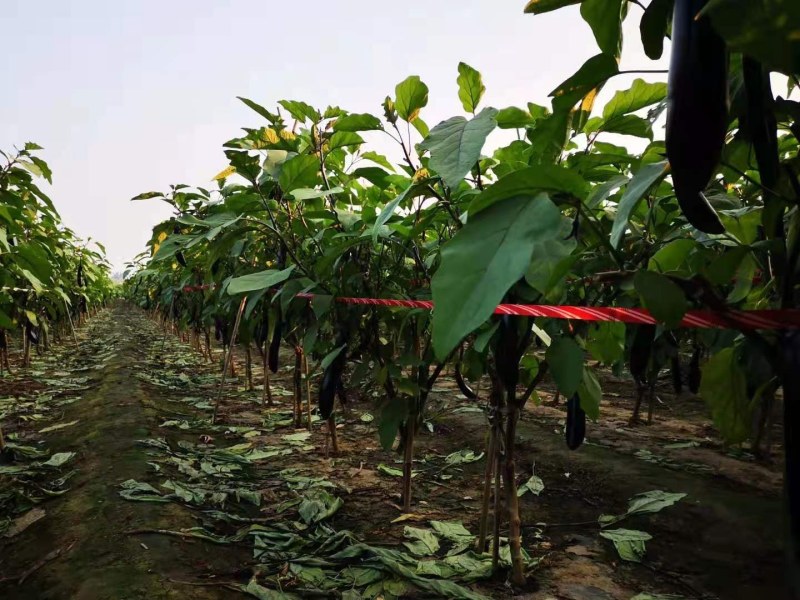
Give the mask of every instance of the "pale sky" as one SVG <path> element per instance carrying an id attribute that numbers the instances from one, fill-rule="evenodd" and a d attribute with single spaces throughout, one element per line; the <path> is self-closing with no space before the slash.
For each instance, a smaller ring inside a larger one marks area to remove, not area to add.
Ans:
<path id="1" fill-rule="evenodd" d="M 246 128 L 263 125 L 259 116 L 235 99 L 243 95 L 271 109 L 279 99 L 303 100 L 322 109 L 330 103 L 355 112 L 382 114 L 380 103 L 406 75 L 418 74 L 430 88 L 429 103 L 421 115 L 430 126 L 461 112 L 455 80 L 459 60 L 481 71 L 487 90 L 482 105 L 500 108 L 532 102 L 549 105 L 547 94 L 599 49 L 575 6 L 542 16 L 523 15 L 524 0 L 433 0 L 401 3 L 372 0 L 271 2 L 258 0 L 3 0 L 0 21 L 4 51 L 0 71 L 0 148 L 8 150 L 32 140 L 46 148 L 41 154 L 54 171 L 52 188 L 43 182 L 69 227 L 106 245 L 109 258 L 117 269 L 142 250 L 153 225 L 169 214 L 165 204 L 155 201 L 130 203 L 129 198 L 143 191 L 165 191 L 170 183 L 210 186 L 212 177 L 227 165 L 220 145 Z M 637 31 L 642 10 L 631 3 L 621 69 L 665 68 L 668 49 L 658 64 L 644 57 Z M 610 97 L 612 90 L 629 86 L 632 76 L 617 77 L 604 91 L 597 107 Z M 665 76 L 645 75 L 648 82 Z"/>

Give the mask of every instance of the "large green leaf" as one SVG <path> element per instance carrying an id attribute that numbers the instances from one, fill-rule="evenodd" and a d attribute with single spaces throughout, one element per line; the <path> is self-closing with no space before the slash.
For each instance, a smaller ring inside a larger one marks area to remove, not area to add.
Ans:
<path id="1" fill-rule="evenodd" d="M 566 397 L 570 397 L 577 392 L 584 378 L 584 354 L 580 347 L 571 337 L 558 337 L 553 339 L 546 353 L 546 358 L 552 376 L 560 392 Z"/>
<path id="2" fill-rule="evenodd" d="M 458 72 L 457 83 L 459 88 L 458 93 L 459 98 L 465 111 L 474 113 L 486 89 L 482 81 L 481 73 L 465 63 L 460 62 L 458 66 Z"/>
<path id="3" fill-rule="evenodd" d="M 496 118 L 498 128 L 502 129 L 523 128 L 531 124 L 535 121 L 534 117 L 527 111 L 515 106 L 510 106 L 499 110 Z"/>
<path id="4" fill-rule="evenodd" d="M 646 193 L 654 184 L 665 176 L 667 171 L 667 160 L 642 166 L 628 184 L 618 206 L 611 232 L 611 243 L 617 249 L 625 234 L 630 216 Z"/>
<path id="5" fill-rule="evenodd" d="M 634 277 L 634 285 L 645 306 L 657 320 L 661 321 L 668 327 L 677 327 L 688 309 L 688 303 L 684 293 L 679 286 L 666 276 L 652 271 L 639 270 Z"/>
<path id="6" fill-rule="evenodd" d="M 612 541 L 620 557 L 624 560 L 632 562 L 641 562 L 645 555 L 646 551 L 645 542 L 653 538 L 651 535 L 642 531 L 623 529 L 616 529 L 612 530 L 604 530 L 600 532 L 600 536 Z"/>
<path id="7" fill-rule="evenodd" d="M 662 82 L 652 83 L 648 83 L 641 79 L 636 78 L 629 89 L 616 92 L 609 102 L 604 106 L 603 113 L 603 118 L 607 120 L 617 116 L 628 114 L 657 103 L 665 99 L 667 94 L 667 84 Z"/>
<path id="8" fill-rule="evenodd" d="M 583 132 L 587 134 L 601 132 L 614 133 L 620 135 L 629 135 L 643 138 L 652 139 L 653 135 L 652 128 L 652 124 L 647 120 L 639 116 L 627 114 L 629 115 L 618 115 L 607 119 L 598 117 L 594 117 L 588 120 L 584 127 Z"/>
<path id="9" fill-rule="evenodd" d="M 470 121 L 460 116 L 451 118 L 437 125 L 419 147 L 430 151 L 430 165 L 442 178 L 446 185 L 453 187 L 458 185 L 479 159 L 481 151 L 488 135 L 496 126 L 495 118 L 497 111 L 492 108 L 485 108 Z"/>
<path id="10" fill-rule="evenodd" d="M 400 427 L 407 417 L 408 413 L 408 405 L 404 397 L 400 396 L 391 399 L 380 411 L 378 429 L 379 439 L 382 447 L 386 450 L 391 449 Z"/>
<path id="11" fill-rule="evenodd" d="M 652 0 L 643 13 L 640 23 L 640 31 L 641 39 L 645 54 L 650 58 L 654 60 L 660 59 L 663 52 L 664 39 L 667 33 L 669 21 L 673 6 L 673 0 Z"/>
<path id="12" fill-rule="evenodd" d="M 674 240 L 665 245 L 649 259 L 648 270 L 665 273 L 679 270 L 685 263 L 690 253 L 698 247 L 698 242 L 692 239 L 685 238 Z"/>
<path id="13" fill-rule="evenodd" d="M 419 115 L 420 110 L 427 105 L 428 99 L 428 87 L 422 82 L 418 76 L 410 76 L 397 85 L 395 90 L 396 96 L 394 107 L 398 115 L 405 120 L 412 123 Z"/>
<path id="14" fill-rule="evenodd" d="M 308 120 L 314 123 L 318 122 L 321 118 L 320 112 L 308 104 L 302 101 L 286 100 L 282 100 L 277 102 L 282 106 L 296 119 L 302 123 L 306 120 Z"/>
<path id="15" fill-rule="evenodd" d="M 383 128 L 382 124 L 378 118 L 368 113 L 354 113 L 338 118 L 334 123 L 333 127 L 334 131 L 351 132 L 374 130 L 379 130 Z"/>
<path id="16" fill-rule="evenodd" d="M 619 72 L 617 61 L 612 53 L 601 53 L 590 58 L 571 76 L 549 94 L 554 98 L 553 103 L 555 109 L 569 110 L 581 99 L 610 77 Z"/>
<path id="17" fill-rule="evenodd" d="M 710 407 L 713 420 L 721 435 L 729 443 L 740 443 L 748 438 L 752 425 L 752 406 L 747 391 L 747 382 L 742 366 L 737 359 L 735 347 L 727 347 L 715 354 L 702 368 L 702 377 L 699 391 L 701 396 Z"/>
<path id="18" fill-rule="evenodd" d="M 318 158 L 307 154 L 295 156 L 285 161 L 282 166 L 279 178 L 279 184 L 283 191 L 287 193 L 298 188 L 311 188 L 317 183 L 320 166 Z"/>
<path id="19" fill-rule="evenodd" d="M 469 206 L 469 214 L 472 216 L 501 200 L 520 195 L 534 195 L 543 191 L 565 193 L 582 200 L 586 198 L 590 189 L 589 185 L 577 172 L 558 165 L 548 164 L 543 164 L 538 166 L 522 169 L 509 173 L 476 197 Z"/>
<path id="20" fill-rule="evenodd" d="M 283 282 L 289 277 L 294 269 L 294 265 L 282 270 L 276 270 L 272 269 L 245 275 L 231 279 L 227 287 L 227 294 L 233 295 L 266 289 Z"/>
<path id="21" fill-rule="evenodd" d="M 441 263 L 432 280 L 432 290 L 435 307 L 433 314 L 433 345 L 438 358 L 445 358 L 460 340 L 486 320 L 511 286 L 523 276 L 529 265 L 535 244 L 558 235 L 560 229 L 561 213 L 544 193 L 534 197 L 519 196 L 506 199 L 491 206 L 469 221 L 441 250 Z"/>
<path id="22" fill-rule="evenodd" d="M 600 413 L 600 406 L 602 399 L 602 392 L 599 381 L 592 371 L 586 366 L 583 367 L 583 378 L 578 388 L 578 393 L 581 407 L 589 418 L 594 421 L 598 420 Z"/>
<path id="23" fill-rule="evenodd" d="M 621 53 L 622 39 L 622 23 L 627 7 L 627 0 L 583 0 L 580 9 L 581 15 L 591 28 L 598 45 L 603 53 L 617 56 Z"/>

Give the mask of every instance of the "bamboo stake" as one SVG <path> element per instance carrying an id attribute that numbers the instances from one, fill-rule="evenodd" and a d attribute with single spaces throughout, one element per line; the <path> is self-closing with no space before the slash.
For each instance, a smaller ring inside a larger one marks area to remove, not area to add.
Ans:
<path id="1" fill-rule="evenodd" d="M 224 387 L 226 372 L 229 367 L 233 352 L 233 348 L 240 324 L 242 315 L 246 304 L 247 298 L 243 297 L 238 310 L 227 354 L 224 362 L 216 401 L 214 407 L 211 423 L 215 425 L 219 405 L 221 400 Z"/>
<path id="2" fill-rule="evenodd" d="M 80 347 L 78 342 L 74 325 L 68 305 L 65 298 L 65 306 L 74 342 L 76 347 Z"/>
<path id="3" fill-rule="evenodd" d="M 265 403 L 269 406 L 273 406 L 273 400 L 271 392 L 270 377 L 268 365 L 269 357 L 269 343 L 265 342 L 264 346 L 265 346 L 263 354 L 263 372 L 264 380 L 263 382 L 262 407 Z"/>
<path id="4" fill-rule="evenodd" d="M 312 413 L 311 402 L 311 391 L 309 375 L 309 369 L 307 357 L 304 353 L 303 357 L 303 361 L 304 373 L 306 381 L 307 403 L 307 427 L 310 432 L 312 429 L 312 418 L 311 411 Z"/>

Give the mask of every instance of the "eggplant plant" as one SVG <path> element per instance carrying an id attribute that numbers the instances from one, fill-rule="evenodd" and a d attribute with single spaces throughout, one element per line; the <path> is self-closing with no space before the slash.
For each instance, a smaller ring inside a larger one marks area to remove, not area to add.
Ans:
<path id="1" fill-rule="evenodd" d="M 187 327 L 203 330 L 218 316 L 229 329 L 241 300 L 246 353 L 254 341 L 264 364 L 264 400 L 271 403 L 268 372 L 275 373 L 282 342 L 294 349 L 295 425 L 304 425 L 301 383 L 316 374 L 318 409 L 335 442 L 335 405 L 358 387 L 375 399 L 380 442 L 403 453 L 403 510 L 411 510 L 414 450 L 434 383 L 451 366 L 465 395 L 474 394 L 464 375 L 489 397 L 488 446 L 479 550 L 487 549 L 489 496 L 495 499 L 494 549 L 500 534 L 501 513 L 508 516 L 513 583 L 524 583 L 526 566 L 517 499 L 515 461 L 516 429 L 523 410 L 537 403 L 537 385 L 549 379 L 566 405 L 565 444 L 576 450 L 600 415 L 602 391 L 592 363 L 630 374 L 652 405 L 654 383 L 667 365 L 679 376 L 682 356 L 690 353 L 688 387 L 701 393 L 722 435 L 733 444 L 761 438 L 782 385 L 787 422 L 794 412 L 788 375 L 797 367 L 792 333 L 738 330 L 683 332 L 679 326 L 689 308 L 718 310 L 797 307 L 798 145 L 798 65 L 742 34 L 743 20 L 731 21 L 730 4 L 675 1 L 673 57 L 669 79 L 649 68 L 621 72 L 622 27 L 629 3 L 613 0 L 601 10 L 580 5 L 601 51 L 552 90 L 550 105 L 485 107 L 482 75 L 467 64 L 459 63 L 455 85 L 462 112 L 431 127 L 422 118 L 430 90 L 416 75 L 403 79 L 374 115 L 283 99 L 274 110 L 241 97 L 261 120 L 224 144 L 227 166 L 215 177 L 216 190 L 174 185 L 168 193 L 147 192 L 136 199 L 164 199 L 175 208 L 175 216 L 154 228 L 149 250 L 125 282 L 130 299 Z M 493 315 L 501 302 L 648 308 L 659 323 L 650 328 Z M 669 1 L 652 0 L 642 15 L 641 39 L 649 58 L 660 56 L 672 13 Z M 434 310 L 348 304 L 352 298 L 433 300 Z M 792 499 L 797 491 L 794 426 L 786 426 L 787 488 Z M 775 70 L 788 76 L 788 97 L 776 97 L 770 88 Z M 378 137 L 395 144 L 397 162 L 369 148 Z M 537 14 L 575 3 L 530 1 L 525 12 Z M 609 79 L 621 85 L 601 109 L 594 102 Z M 176 289 L 203 285 L 195 300 L 172 302 Z M 706 89 L 692 89 L 707 68 Z M 702 158 L 703 172 L 687 173 Z M 705 138 L 695 146 L 687 133 Z M 690 126 L 700 118 L 708 130 Z"/>

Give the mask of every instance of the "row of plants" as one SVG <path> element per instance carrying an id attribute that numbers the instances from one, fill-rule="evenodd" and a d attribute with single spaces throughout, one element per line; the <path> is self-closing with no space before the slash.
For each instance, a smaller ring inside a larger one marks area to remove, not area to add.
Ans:
<path id="1" fill-rule="evenodd" d="M 21 367 L 30 366 L 32 347 L 39 351 L 48 347 L 51 337 L 64 338 L 71 336 L 74 328 L 83 322 L 89 312 L 101 306 L 118 293 L 118 287 L 111 280 L 103 246 L 99 243 L 81 239 L 70 229 L 64 226 L 55 205 L 35 182 L 41 178 L 52 184 L 52 173 L 46 162 L 36 154 L 43 148 L 33 143 L 27 143 L 23 148 L 8 152 L 0 151 L 3 161 L 0 165 L 0 372 L 11 369 L 9 358 L 10 336 L 21 335 Z"/>
<path id="2" fill-rule="evenodd" d="M 259 353 L 264 373 L 264 400 L 270 403 L 269 372 L 276 372 L 281 343 L 294 348 L 295 423 L 303 424 L 303 384 L 313 360 L 320 416 L 330 421 L 336 403 L 354 392 L 374 398 L 381 444 L 403 454 L 403 507 L 411 508 L 414 447 L 431 389 L 445 369 L 452 370 L 465 397 L 486 399 L 488 420 L 486 481 L 479 550 L 500 536 L 500 504 L 504 504 L 515 584 L 525 580 L 514 453 L 517 424 L 524 406 L 538 402 L 537 387 L 548 377 L 567 403 L 566 442 L 576 449 L 585 437 L 586 421 L 600 418 L 602 393 L 597 368 L 628 371 L 650 402 L 659 372 L 668 365 L 677 373 L 688 358 L 690 388 L 698 388 L 726 442 L 759 445 L 782 388 L 786 437 L 788 506 L 800 506 L 796 437 L 798 390 L 791 375 L 800 365 L 800 340 L 795 331 L 686 330 L 678 327 L 687 309 L 797 308 L 800 103 L 792 99 L 800 71 L 790 20 L 772 22 L 761 3 L 654 0 L 647 6 L 620 0 L 585 0 L 579 7 L 601 50 L 552 90 L 550 107 L 531 103 L 499 109 L 482 105 L 485 88 L 480 72 L 460 62 L 455 83 L 463 112 L 430 128 L 424 119 L 429 89 L 417 75 L 400 81 L 378 114 L 352 113 L 334 105 L 321 110 L 299 100 L 282 100 L 274 110 L 240 97 L 260 120 L 223 145 L 228 165 L 208 187 L 177 186 L 133 198 L 168 202 L 174 215 L 155 227 L 147 250 L 132 264 L 125 285 L 128 298 L 190 332 L 196 346 L 211 356 L 211 330 L 225 347 L 238 343 Z M 502 302 L 646 308 L 661 322 L 657 327 L 493 315 L 496 305 Z M 641 7 L 641 41 L 649 57 L 660 58 L 667 33 L 673 38 L 669 83 L 637 77 L 653 71 L 620 70 L 623 20 Z M 435 310 L 369 306 L 340 302 L 342 298 L 433 299 Z M 576 4 L 577 0 L 531 0 L 525 11 L 536 14 Z M 598 95 L 609 81 L 629 81 L 601 108 L 594 105 Z M 487 531 L 493 477 L 496 518 L 493 532 Z M 389 157 L 374 150 L 388 140 L 395 146 Z M 800 518 L 792 514 L 792 536 L 800 540 Z M 777 82 L 788 87 L 783 97 L 772 92 Z M 505 143 L 486 143 L 497 129 Z M 778 2 L 789 18 L 795 7 Z"/>

